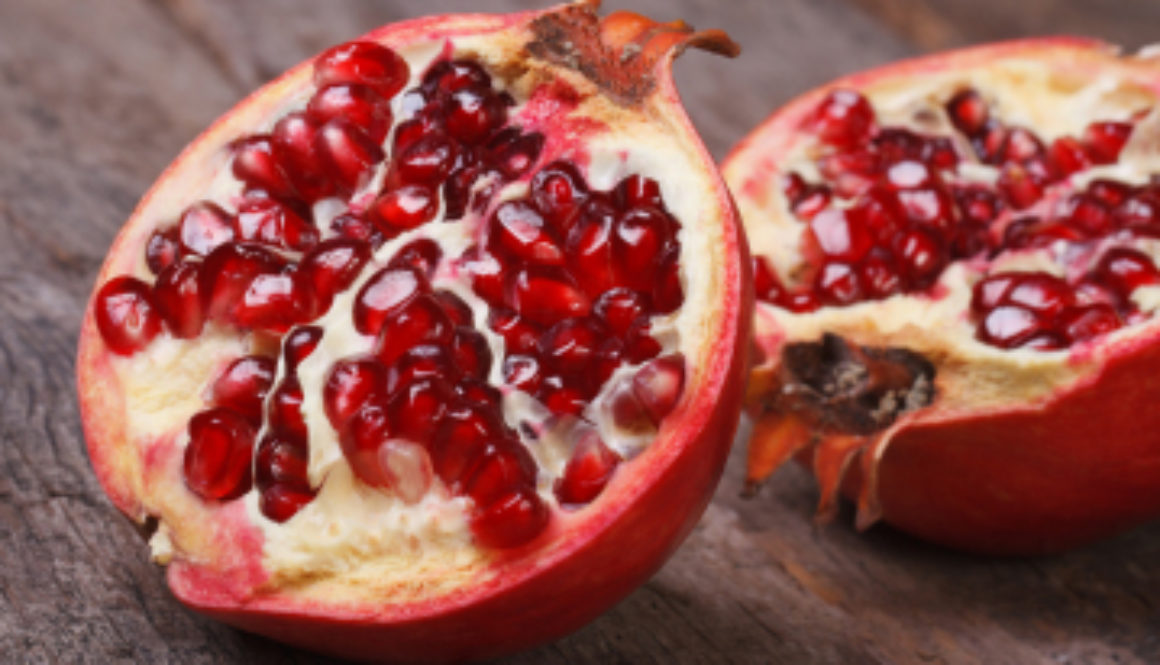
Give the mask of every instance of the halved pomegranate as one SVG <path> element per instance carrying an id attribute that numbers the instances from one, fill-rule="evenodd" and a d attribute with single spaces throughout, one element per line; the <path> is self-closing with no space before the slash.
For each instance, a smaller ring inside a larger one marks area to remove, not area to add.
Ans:
<path id="1" fill-rule="evenodd" d="M 102 270 L 79 342 L 79 391 L 93 465 L 116 505 L 137 522 L 157 524 L 149 543 L 178 599 L 234 625 L 319 651 L 363 659 L 444 661 L 491 656 L 563 635 L 592 618 L 648 578 L 692 528 L 719 478 L 742 404 L 751 297 L 746 246 L 728 192 L 680 106 L 669 72 L 675 54 L 690 45 L 733 55 L 736 48 L 725 35 L 619 12 L 598 20 L 595 1 L 507 16 L 445 16 L 387 26 L 302 64 L 241 103 L 192 144 L 162 176 L 120 233 Z"/>
<path id="2" fill-rule="evenodd" d="M 751 376 L 748 404 L 757 425 L 750 445 L 749 480 L 756 485 L 795 453 L 813 469 L 821 485 L 820 517 L 832 516 L 840 492 L 857 499 L 859 528 L 881 519 L 918 536 L 961 549 L 1000 553 L 1048 552 L 1068 548 L 1160 516 L 1160 388 L 1152 376 L 1160 369 L 1160 243 L 1160 63 L 1148 56 L 1119 57 L 1107 44 L 1059 37 L 999 44 L 916 59 L 848 77 L 805 95 L 776 113 L 736 148 L 724 166 L 755 251 L 756 335 L 761 357 Z"/>

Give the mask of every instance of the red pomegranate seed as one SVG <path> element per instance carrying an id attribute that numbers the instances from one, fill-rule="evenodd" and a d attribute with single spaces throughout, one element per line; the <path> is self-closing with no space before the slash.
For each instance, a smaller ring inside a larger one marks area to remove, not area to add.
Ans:
<path id="1" fill-rule="evenodd" d="M 637 174 L 633 174 L 626 177 L 618 183 L 615 189 L 615 196 L 618 206 L 623 210 L 642 207 L 649 207 L 661 210 L 665 210 L 659 183 L 655 180 Z"/>
<path id="2" fill-rule="evenodd" d="M 567 319 L 558 323 L 545 333 L 540 343 L 542 358 L 548 366 L 557 372 L 567 375 L 575 375 L 582 374 L 593 360 L 596 350 L 603 338 L 603 332 L 592 319 Z"/>
<path id="3" fill-rule="evenodd" d="M 496 412 L 481 405 L 468 403 L 456 405 L 449 409 L 432 439 L 431 448 L 436 473 L 454 492 L 458 492 L 466 474 L 475 464 L 488 442 L 502 435 L 504 429 Z"/>
<path id="4" fill-rule="evenodd" d="M 310 203 L 335 194 L 333 185 L 323 173 L 320 159 L 316 149 L 316 137 L 319 123 L 311 119 L 303 112 L 294 112 L 285 116 L 276 123 L 272 131 L 273 152 L 277 162 L 282 165 L 283 171 L 296 191 Z"/>
<path id="5" fill-rule="evenodd" d="M 536 354 L 539 350 L 538 341 L 541 334 L 539 327 L 509 310 L 499 308 L 489 311 L 489 327 L 505 339 L 505 351 L 510 354 Z"/>
<path id="6" fill-rule="evenodd" d="M 323 334 L 323 328 L 316 326 L 301 326 L 290 332 L 283 340 L 283 360 L 289 373 L 295 372 L 299 364 L 315 350 Z"/>
<path id="7" fill-rule="evenodd" d="M 490 371 L 493 359 L 490 347 L 484 337 L 472 328 L 468 327 L 458 327 L 451 344 L 451 349 L 456 369 L 462 374 L 482 381 L 486 379 Z"/>
<path id="8" fill-rule="evenodd" d="M 266 518 L 279 523 L 283 523 L 291 518 L 314 499 L 314 493 L 301 491 L 282 484 L 274 484 L 261 490 L 259 498 L 259 509 Z"/>
<path id="9" fill-rule="evenodd" d="M 1020 348 L 1031 349 L 1041 351 L 1047 351 L 1060 350 L 1066 348 L 1070 342 L 1062 336 L 1054 332 L 1041 332 L 1020 345 Z"/>
<path id="10" fill-rule="evenodd" d="M 807 289 L 802 289 L 788 293 L 784 302 L 784 307 L 792 312 L 803 313 L 815 311 L 821 306 L 817 295 Z"/>
<path id="11" fill-rule="evenodd" d="M 211 389 L 211 403 L 217 406 L 228 408 L 240 414 L 256 426 L 261 423 L 263 403 L 274 378 L 275 370 L 274 359 L 262 356 L 252 355 L 238 358 L 229 364 L 216 379 Z"/>
<path id="12" fill-rule="evenodd" d="M 680 246 L 674 243 L 661 260 L 652 295 L 654 309 L 657 313 L 667 314 L 679 309 L 684 299 L 680 273 Z"/>
<path id="13" fill-rule="evenodd" d="M 346 83 L 367 85 L 388 100 L 401 90 L 410 77 L 408 64 L 391 49 L 373 42 L 355 41 L 332 47 L 315 59 L 313 77 L 315 85 L 320 88 L 335 84 Z"/>
<path id="14" fill-rule="evenodd" d="M 1072 194 L 1057 213 L 1058 218 L 1066 219 L 1069 224 L 1082 230 L 1085 235 L 1097 236 L 1106 234 L 1113 229 L 1111 212 L 1105 205 L 1092 196 L 1084 194 Z"/>
<path id="15" fill-rule="evenodd" d="M 432 378 L 422 378 L 399 388 L 390 398 L 389 409 L 390 421 L 396 436 L 415 442 L 428 442 L 455 397 L 453 392 L 442 379 Z"/>
<path id="16" fill-rule="evenodd" d="M 1093 122 L 1084 130 L 1083 142 L 1093 163 L 1098 164 L 1110 164 L 1117 161 L 1121 151 L 1128 140 L 1134 128 L 1131 123 L 1121 122 Z"/>
<path id="17" fill-rule="evenodd" d="M 861 196 L 847 211 L 852 223 L 865 227 L 881 244 L 890 242 L 903 228 L 903 218 L 905 213 L 900 207 L 897 196 L 893 192 L 881 187 L 874 187 Z"/>
<path id="18" fill-rule="evenodd" d="M 544 274 L 525 268 L 515 274 L 510 289 L 509 301 L 513 309 L 523 317 L 541 325 L 550 325 L 564 318 L 588 316 L 591 308 L 591 302 L 585 293 L 559 276 Z"/>
<path id="19" fill-rule="evenodd" d="M 581 210 L 578 221 L 573 227 L 567 240 L 566 249 L 571 270 L 588 296 L 595 298 L 617 284 L 618 276 L 613 257 L 613 232 L 616 214 L 610 203 L 600 198 L 590 198 Z"/>
<path id="20" fill-rule="evenodd" d="M 400 439 L 387 439 L 378 447 L 377 460 L 384 473 L 387 486 L 406 504 L 413 505 L 419 502 L 429 491 L 433 478 L 432 462 L 426 448 L 420 444 Z"/>
<path id="21" fill-rule="evenodd" d="M 936 184 L 935 176 L 929 168 L 923 162 L 907 159 L 893 164 L 885 172 L 885 184 L 895 190 L 924 188 Z"/>
<path id="22" fill-rule="evenodd" d="M 503 302 L 505 293 L 504 267 L 494 255 L 478 247 L 472 247 L 464 253 L 462 267 L 470 276 L 473 291 L 488 303 L 494 306 Z"/>
<path id="23" fill-rule="evenodd" d="M 1115 225 L 1128 228 L 1140 228 L 1153 227 L 1160 223 L 1160 198 L 1146 192 L 1131 195 L 1115 208 L 1113 215 Z"/>
<path id="24" fill-rule="evenodd" d="M 1075 308 L 1067 312 L 1061 322 L 1060 327 L 1070 340 L 1077 342 L 1087 340 L 1113 331 L 1121 327 L 1122 323 L 1116 311 L 1112 306 L 1105 304 L 1092 304 Z"/>
<path id="25" fill-rule="evenodd" d="M 180 259 L 183 253 L 179 236 L 179 227 L 175 226 L 167 228 L 155 230 L 150 236 L 147 242 L 145 251 L 146 263 L 153 274 L 159 274 Z"/>
<path id="26" fill-rule="evenodd" d="M 344 430 L 347 422 L 358 409 L 377 395 L 385 394 L 388 380 L 388 369 L 375 358 L 339 359 L 331 369 L 323 388 L 323 403 L 324 409 L 333 427 L 340 432 Z"/>
<path id="27" fill-rule="evenodd" d="M 396 157 L 394 168 L 401 183 L 437 185 L 446 179 L 455 163 L 456 157 L 456 147 L 449 137 L 435 130 L 417 139 Z"/>
<path id="28" fill-rule="evenodd" d="M 955 190 L 955 198 L 963 220 L 972 223 L 985 226 L 993 222 L 998 216 L 1002 210 L 1002 203 L 992 190 L 978 186 L 969 186 Z"/>
<path id="29" fill-rule="evenodd" d="M 878 153 L 862 151 L 828 154 L 818 161 L 818 167 L 825 179 L 831 183 L 834 194 L 840 197 L 851 198 L 858 196 L 873 186 L 882 167 L 882 161 Z"/>
<path id="30" fill-rule="evenodd" d="M 370 87 L 359 85 L 337 84 L 320 89 L 311 99 L 307 107 L 307 113 L 311 120 L 320 126 L 335 118 L 343 118 L 366 133 L 369 139 L 376 144 L 381 144 L 390 128 L 392 117 L 389 102 Z"/>
<path id="31" fill-rule="evenodd" d="M 559 503 L 567 505 L 587 504 L 594 500 L 603 490 L 621 462 L 620 456 L 608 448 L 595 430 L 586 429 L 579 437 L 562 475 L 555 483 L 554 490 Z"/>
<path id="32" fill-rule="evenodd" d="M 232 145 L 233 151 L 232 174 L 250 188 L 262 190 L 277 198 L 292 199 L 296 197 L 297 193 L 291 184 L 277 156 L 271 136 L 257 135 L 239 140 Z"/>
<path id="33" fill-rule="evenodd" d="M 859 92 L 846 89 L 838 89 L 830 92 L 820 103 L 814 113 L 812 120 L 812 126 L 824 143 L 840 147 L 852 147 L 864 142 L 875 131 L 875 116 L 870 104 Z"/>
<path id="34" fill-rule="evenodd" d="M 255 482 L 261 491 L 273 485 L 282 485 L 306 494 L 312 494 L 308 479 L 308 449 L 305 441 L 296 439 L 279 432 L 267 432 L 258 444 L 255 460 Z"/>
<path id="35" fill-rule="evenodd" d="M 1024 162 L 1039 157 L 1044 154 L 1044 146 L 1037 136 L 1027 129 L 1020 127 L 1012 127 L 1009 131 L 1007 140 L 1004 146 L 1004 161 Z"/>
<path id="36" fill-rule="evenodd" d="M 446 378 L 455 376 L 457 369 L 453 369 L 452 360 L 446 348 L 433 344 L 419 344 L 408 349 L 400 355 L 389 371 L 387 388 L 389 393 L 395 392 L 398 387 L 422 378 L 442 377 Z"/>
<path id="37" fill-rule="evenodd" d="M 868 228 L 857 222 L 857 218 L 840 209 L 826 209 L 810 222 L 810 229 L 821 250 L 826 256 L 841 260 L 855 262 L 861 259 L 875 245 Z"/>
<path id="38" fill-rule="evenodd" d="M 515 136 L 504 136 L 502 131 L 489 143 L 490 161 L 506 179 L 516 179 L 532 168 L 538 159 L 544 143 L 544 136 L 537 132 L 532 132 Z"/>
<path id="39" fill-rule="evenodd" d="M 371 256 L 371 251 L 367 243 L 355 239 L 338 237 L 321 242 L 304 255 L 298 267 L 299 272 L 312 285 L 315 297 L 319 302 L 320 310 L 328 309 L 334 295 L 347 288 L 353 283 Z"/>
<path id="40" fill-rule="evenodd" d="M 614 337 L 603 341 L 595 356 L 595 361 L 589 372 L 591 385 L 598 387 L 603 385 L 623 363 L 624 357 L 624 342 Z"/>
<path id="41" fill-rule="evenodd" d="M 1114 248 L 1107 251 L 1102 257 L 1093 272 L 1094 276 L 1101 281 L 1113 287 L 1122 297 L 1127 298 L 1137 287 L 1160 283 L 1160 272 L 1146 254 L 1136 250 L 1125 248 Z"/>
<path id="42" fill-rule="evenodd" d="M 961 223 L 953 232 L 948 245 L 949 254 L 951 259 L 957 259 L 973 257 L 991 248 L 993 244 L 993 239 L 987 226 L 965 223 Z"/>
<path id="43" fill-rule="evenodd" d="M 980 132 L 972 136 L 970 141 L 976 153 L 984 163 L 995 165 L 1002 163 L 1005 152 L 1004 148 L 1008 137 L 1008 130 L 995 120 L 988 120 Z"/>
<path id="44" fill-rule="evenodd" d="M 473 196 L 477 196 L 483 193 L 473 191 L 481 176 L 482 168 L 479 164 L 474 162 L 463 164 L 465 155 L 473 154 L 466 151 L 460 155 L 459 160 L 461 164 L 454 167 L 443 185 L 444 213 L 444 220 L 456 220 L 462 218 L 466 213 Z"/>
<path id="45" fill-rule="evenodd" d="M 499 205 L 491 216 L 489 224 L 490 245 L 499 248 L 520 260 L 539 265 L 560 266 L 564 264 L 564 254 L 559 242 L 551 233 L 539 211 L 526 200 L 509 200 Z"/>
<path id="46" fill-rule="evenodd" d="M 278 430 L 303 440 L 308 440 L 308 431 L 301 410 L 303 395 L 301 386 L 296 376 L 292 375 L 286 375 L 270 397 L 267 416 L 270 429 Z"/>
<path id="47" fill-rule="evenodd" d="M 251 284 L 258 276 L 274 274 L 281 270 L 286 263 L 280 257 L 259 246 L 230 243 L 219 247 L 207 256 L 202 267 L 201 297 L 206 298 L 206 314 L 210 319 L 231 321 L 236 307 L 240 305 Z"/>
<path id="48" fill-rule="evenodd" d="M 849 264 L 841 262 L 826 262 L 816 278 L 815 289 L 821 302 L 831 305 L 848 305 L 863 299 L 863 290 L 859 275 Z"/>
<path id="49" fill-rule="evenodd" d="M 313 224 L 300 216 L 291 209 L 276 200 L 267 198 L 247 198 L 239 206 L 237 215 L 234 221 L 234 228 L 227 241 L 233 239 L 235 234 L 239 241 L 251 242 L 298 251 L 304 251 L 319 243 L 319 233 Z"/>
<path id="50" fill-rule="evenodd" d="M 488 88 L 471 86 L 458 89 L 451 94 L 446 107 L 446 128 L 451 137 L 463 143 L 474 144 L 482 142 L 494 131 L 504 124 L 507 118 L 506 107 L 502 99 Z"/>
<path id="51" fill-rule="evenodd" d="M 618 219 L 614 227 L 613 242 L 614 256 L 617 268 L 625 285 L 641 291 L 648 291 L 654 283 L 660 259 L 664 251 L 673 238 L 673 229 L 668 215 L 654 208 L 637 208 L 628 211 Z"/>
<path id="52" fill-rule="evenodd" d="M 549 510 L 531 487 L 523 487 L 475 513 L 471 520 L 471 528 L 477 542 L 484 547 L 509 549 L 523 545 L 531 541 L 545 529 L 550 517 Z"/>
<path id="53" fill-rule="evenodd" d="M 824 185 L 808 185 L 803 193 L 791 203 L 791 210 L 796 217 L 804 221 L 809 221 L 813 219 L 828 206 L 831 201 L 832 195 L 830 188 Z"/>
<path id="54" fill-rule="evenodd" d="M 936 168 L 943 169 L 954 169 L 960 161 L 953 142 L 947 137 L 935 137 L 927 139 L 923 154 L 923 161 Z"/>
<path id="55" fill-rule="evenodd" d="M 189 441 L 185 449 L 183 466 L 185 483 L 192 492 L 206 500 L 225 500 L 235 498 L 249 489 L 251 478 L 251 461 L 254 438 L 254 428 L 239 414 L 226 408 L 212 408 L 195 414 L 190 420 L 188 427 Z"/>
<path id="56" fill-rule="evenodd" d="M 241 299 L 233 309 L 232 321 L 241 327 L 282 333 L 297 324 L 310 320 L 315 314 L 317 305 L 307 279 L 299 273 L 289 272 L 274 274 L 259 274 L 251 280 Z"/>
<path id="57" fill-rule="evenodd" d="M 103 285 L 95 297 L 94 314 L 98 329 L 107 346 L 114 352 L 121 355 L 131 355 L 147 346 L 162 330 L 162 319 L 149 285 L 133 277 L 119 276 L 110 280 Z"/>
<path id="58" fill-rule="evenodd" d="M 1074 295 L 1075 303 L 1079 306 L 1098 304 L 1108 305 L 1114 309 L 1118 309 L 1122 307 L 1124 299 L 1108 285 L 1087 276 L 1079 281 L 1074 288 Z"/>
<path id="59" fill-rule="evenodd" d="M 651 334 L 648 321 L 643 319 L 636 322 L 625 336 L 624 357 L 629 363 L 640 363 L 655 357 L 660 353 L 662 349 L 660 344 Z"/>
<path id="60" fill-rule="evenodd" d="M 930 234 L 920 229 L 913 229 L 902 234 L 896 241 L 896 253 L 900 266 L 908 281 L 914 287 L 923 288 L 932 283 L 942 271 L 946 264 L 947 259 L 939 241 Z"/>
<path id="61" fill-rule="evenodd" d="M 380 230 L 388 237 L 392 237 L 403 231 L 415 228 L 432 220 L 438 212 L 439 204 L 435 190 L 425 185 L 404 185 L 380 194 L 371 207 L 371 216 L 376 222 Z"/>
<path id="62" fill-rule="evenodd" d="M 433 276 L 442 256 L 442 250 L 437 242 L 429 238 L 417 238 L 398 250 L 388 263 L 389 268 L 410 266 L 429 278 Z"/>
<path id="63" fill-rule="evenodd" d="M 223 244 L 232 242 L 236 236 L 229 214 L 216 204 L 208 201 L 202 201 L 192 205 L 182 213 L 179 223 L 179 235 L 181 244 L 185 251 L 204 256 Z"/>
<path id="64" fill-rule="evenodd" d="M 1044 330 L 1035 313 L 1021 307 L 1010 305 L 1002 305 L 988 312 L 980 323 L 977 332 L 978 338 L 985 343 L 1007 349 L 1019 347 Z"/>
<path id="65" fill-rule="evenodd" d="M 756 299 L 775 304 L 780 303 L 786 294 L 785 288 L 765 257 L 756 255 L 752 257 L 754 278 L 755 292 Z"/>
<path id="66" fill-rule="evenodd" d="M 1017 281 L 1019 273 L 1001 273 L 992 275 L 981 280 L 974 285 L 972 292 L 971 309 L 977 313 L 983 313 L 991 310 L 1007 301 L 1007 296 Z"/>
<path id="67" fill-rule="evenodd" d="M 381 397 L 375 396 L 362 404 L 345 423 L 345 427 L 340 436 L 340 445 L 355 475 L 363 482 L 373 486 L 385 486 L 390 483 L 379 459 L 380 448 L 385 441 L 395 436 L 393 422 L 387 405 Z"/>
<path id="68" fill-rule="evenodd" d="M 905 190 L 897 192 L 896 196 L 900 209 L 909 221 L 933 231 L 939 235 L 947 235 L 955 226 L 954 203 L 951 197 L 943 188 L 921 188 L 921 189 Z"/>
<path id="69" fill-rule="evenodd" d="M 441 60 L 432 65 L 423 77 L 420 88 L 424 96 L 428 99 L 435 99 L 449 95 L 459 90 L 469 87 L 491 87 L 491 77 L 477 62 L 466 60 Z"/>
<path id="70" fill-rule="evenodd" d="M 893 257 L 871 255 L 865 259 L 858 269 L 860 283 L 863 285 L 867 297 L 874 299 L 883 299 L 903 290 L 902 279 L 893 264 Z"/>
<path id="71" fill-rule="evenodd" d="M 1048 151 L 1048 158 L 1054 169 L 1062 178 L 1088 167 L 1092 163 L 1087 152 L 1079 141 L 1072 137 L 1060 137 L 1053 141 Z"/>
<path id="72" fill-rule="evenodd" d="M 472 310 L 463 299 L 450 290 L 437 290 L 433 294 L 449 317 L 456 326 L 466 326 L 470 327 L 473 325 L 474 317 Z"/>
<path id="73" fill-rule="evenodd" d="M 199 336 L 204 326 L 205 315 L 201 290 L 201 264 L 197 262 L 181 261 L 166 268 L 159 276 L 153 288 L 154 299 L 157 309 L 172 334 L 177 338 L 190 339 Z"/>
<path id="74" fill-rule="evenodd" d="M 801 175 L 795 171 L 782 176 L 781 185 L 783 193 L 791 206 L 804 195 L 809 185 Z"/>
<path id="75" fill-rule="evenodd" d="M 508 354 L 504 360 L 502 370 L 505 383 L 515 388 L 534 395 L 538 390 L 543 379 L 540 363 L 534 356 L 521 354 Z"/>
<path id="76" fill-rule="evenodd" d="M 1064 310 L 1072 304 L 1072 292 L 1070 287 L 1064 280 L 1044 272 L 1021 273 L 1014 279 L 1014 283 L 1001 302 L 1016 305 L 1033 312 L 1043 321 L 1051 321 L 1058 317 Z"/>
<path id="77" fill-rule="evenodd" d="M 561 237 L 566 237 L 571 227 L 576 212 L 588 195 L 587 184 L 574 165 L 568 162 L 557 161 L 549 164 L 534 175 L 530 184 L 530 197 L 535 206 Z"/>
<path id="78" fill-rule="evenodd" d="M 383 236 L 372 222 L 368 218 L 346 213 L 333 219 L 330 226 L 331 230 L 341 236 L 365 242 L 376 248 L 381 245 L 384 240 Z"/>
<path id="79" fill-rule="evenodd" d="M 408 349 L 418 344 L 434 344 L 442 346 L 450 343 L 454 332 L 454 325 L 436 300 L 430 294 L 422 294 L 415 297 L 385 319 L 377 341 L 374 352 L 384 364 L 390 366 Z"/>
<path id="80" fill-rule="evenodd" d="M 682 393 L 685 374 L 685 359 L 680 353 L 657 358 L 644 365 L 634 376 L 632 382 L 633 392 L 653 424 L 657 426 L 673 411 Z"/>
<path id="81" fill-rule="evenodd" d="M 508 493 L 519 488 L 534 486 L 537 466 L 525 448 L 516 441 L 505 439 L 498 439 L 489 444 L 478 459 L 464 487 L 466 493 L 474 499 L 477 505 L 486 506 L 501 498 Z"/>
<path id="82" fill-rule="evenodd" d="M 545 377 L 536 398 L 547 407 L 555 415 L 569 415 L 581 417 L 587 405 L 587 395 L 578 388 L 568 384 L 564 377 L 554 376 Z"/>
<path id="83" fill-rule="evenodd" d="M 960 132 L 968 136 L 973 136 L 983 131 L 989 118 L 989 109 L 977 92 L 971 89 L 965 89 L 956 93 L 946 104 L 946 110 L 954 127 Z"/>
<path id="84" fill-rule="evenodd" d="M 648 302 L 646 297 L 633 290 L 623 287 L 617 287 L 606 292 L 598 298 L 593 307 L 594 314 L 604 322 L 612 333 L 617 336 L 624 336 L 635 321 L 648 310 Z"/>
<path id="85" fill-rule="evenodd" d="M 428 291 L 426 279 L 412 267 L 399 267 L 380 270 L 365 283 L 356 297 L 353 309 L 353 318 L 356 330 L 363 334 L 372 335 L 378 334 L 387 316 L 400 309 L 408 302 L 419 294 Z"/>
<path id="86" fill-rule="evenodd" d="M 340 193 L 348 195 L 366 184 L 370 178 L 374 168 L 385 157 L 381 147 L 370 139 L 365 132 L 343 118 L 335 118 L 322 125 L 317 132 L 315 146 L 324 172 L 335 185 Z"/>
<path id="87" fill-rule="evenodd" d="M 1089 183 L 1086 191 L 1087 195 L 1106 206 L 1110 208 L 1115 208 L 1124 202 L 1133 192 L 1130 186 L 1120 182 L 1106 179 L 1096 179 Z"/>

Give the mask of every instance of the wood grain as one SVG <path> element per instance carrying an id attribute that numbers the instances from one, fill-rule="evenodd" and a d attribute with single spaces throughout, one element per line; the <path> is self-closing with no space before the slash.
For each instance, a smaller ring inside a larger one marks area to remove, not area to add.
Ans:
<path id="1" fill-rule="evenodd" d="M 322 48 L 388 21 L 421 12 L 518 10 L 535 3 L 516 0 L 226 2 L 222 0 L 2 0 L 0 15 L 0 383 L 0 661 L 38 663 L 145 663 L 318 662 L 316 658 L 205 620 L 175 603 L 133 529 L 106 501 L 88 466 L 75 404 L 72 368 L 75 338 L 88 290 L 110 240 L 148 184 L 189 139 L 254 86 Z M 1066 556 L 1027 561 L 973 558 L 931 548 L 881 527 L 856 535 L 847 513 L 833 526 L 817 529 L 810 522 L 816 492 L 804 472 L 787 468 L 754 500 L 740 499 L 743 459 L 738 448 L 713 503 L 693 536 L 653 580 L 593 624 L 571 637 L 510 659 L 509 663 L 1160 663 L 1160 527 L 1150 527 Z M 917 6 L 907 0 L 623 1 L 612 5 L 728 30 L 747 50 L 736 62 L 691 53 L 679 67 L 679 81 L 695 120 L 717 157 L 776 105 L 828 78 L 930 47 L 1033 31 L 1135 26 L 1156 13 L 1125 2 L 1113 13 L 1092 2 L 1028 1 L 1006 10 L 1013 24 L 977 8 L 1006 8 L 1000 1 L 929 3 L 926 28 L 908 28 L 887 10 Z"/>

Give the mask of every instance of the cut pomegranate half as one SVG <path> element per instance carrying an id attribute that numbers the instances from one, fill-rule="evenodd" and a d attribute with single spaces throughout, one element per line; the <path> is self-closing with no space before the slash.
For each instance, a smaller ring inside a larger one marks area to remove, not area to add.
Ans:
<path id="1" fill-rule="evenodd" d="M 1160 516 L 1160 413 L 1151 404 L 1160 394 L 1151 378 L 1160 366 L 1159 234 L 1160 66 L 1147 57 L 1119 57 L 1106 44 L 1063 38 L 1005 43 L 931 56 L 848 77 L 795 100 L 766 121 L 736 149 L 724 165 L 754 248 L 759 304 L 755 335 L 762 356 L 751 376 L 749 403 L 757 425 L 750 446 L 749 480 L 755 485 L 795 454 L 812 467 L 822 487 L 821 517 L 832 515 L 839 490 L 858 500 L 858 527 L 884 521 L 938 543 L 983 552 L 1022 553 L 1062 550 Z M 832 192 L 832 197 L 814 204 L 815 192 Z"/>
<path id="2" fill-rule="evenodd" d="M 119 235 L 101 273 L 80 343 L 79 384 L 87 436 L 96 473 L 120 509 L 139 521 L 158 520 L 151 546 L 178 598 L 213 617 L 306 647 L 360 659 L 457 660 L 490 656 L 562 635 L 595 616 L 648 577 L 691 529 L 719 477 L 741 406 L 750 304 L 747 250 L 726 189 L 680 106 L 668 72 L 674 55 L 689 44 L 731 54 L 736 50 L 724 35 L 620 12 L 598 20 L 591 1 L 556 9 L 508 16 L 450 16 L 390 25 L 302 64 L 228 113 L 168 168 Z M 626 404 L 640 416 L 629 422 L 617 416 Z"/>

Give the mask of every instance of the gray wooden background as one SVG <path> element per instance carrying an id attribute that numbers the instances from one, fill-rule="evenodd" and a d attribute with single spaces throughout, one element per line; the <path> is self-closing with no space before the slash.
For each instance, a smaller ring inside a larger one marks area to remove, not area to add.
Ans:
<path id="1" fill-rule="evenodd" d="M 90 470 L 81 436 L 73 385 L 73 354 L 84 301 L 109 242 L 139 196 L 185 143 L 254 86 L 320 49 L 397 18 L 438 11 L 509 10 L 537 5 L 530 0 L 154 0 L 0 0 L 0 661 L 18 663 L 306 663 L 316 658 L 205 620 L 176 604 L 133 530 L 106 501 Z M 979 559 L 932 548 L 879 526 L 864 536 L 853 532 L 848 512 L 834 525 L 817 531 L 810 522 L 815 496 L 812 482 L 799 469 L 784 469 L 758 499 L 741 500 L 743 454 L 738 448 L 711 507 L 694 534 L 658 576 L 592 625 L 565 640 L 510 658 L 509 663 L 1160 663 L 1160 524 L 1065 556 L 1030 560 Z M 695 121 L 717 157 L 775 105 L 839 74 L 927 50 L 998 38 L 1067 31 L 1103 37 L 1135 47 L 1160 38 L 1160 2 L 1148 1 L 1047 0 L 609 0 L 608 5 L 728 30 L 746 49 L 736 62 L 691 52 L 680 64 L 678 78 Z"/>

